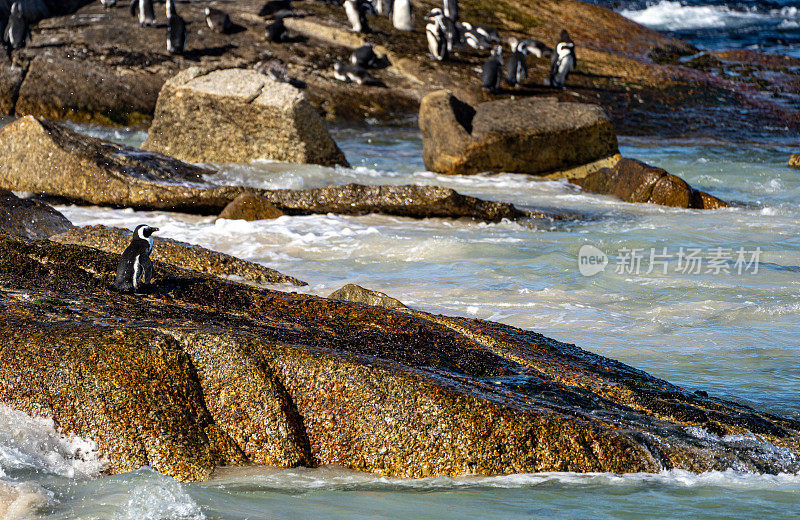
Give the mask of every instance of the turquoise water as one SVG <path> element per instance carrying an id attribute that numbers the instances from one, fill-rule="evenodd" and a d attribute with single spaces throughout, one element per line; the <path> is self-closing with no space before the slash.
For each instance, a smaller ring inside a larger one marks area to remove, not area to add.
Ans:
<path id="1" fill-rule="evenodd" d="M 520 175 L 443 176 L 423 171 L 419 133 L 414 127 L 335 128 L 335 136 L 354 167 L 336 169 L 265 162 L 221 166 L 217 181 L 275 188 L 313 187 L 336 183 L 447 185 L 467 194 L 534 207 L 570 209 L 588 218 L 531 225 L 507 222 L 492 224 L 437 219 L 417 220 L 375 215 L 357 217 L 315 215 L 256 222 L 232 221 L 170 213 L 69 206 L 58 207 L 76 224 L 103 224 L 131 227 L 144 222 L 161 227 L 160 235 L 199 244 L 265 264 L 309 282 L 308 292 L 323 295 L 351 282 L 388 293 L 410 306 L 433 312 L 489 319 L 530 329 L 625 362 L 681 385 L 800 419 L 800 276 L 800 172 L 785 167 L 790 153 L 799 144 L 779 141 L 735 144 L 712 141 L 622 140 L 622 153 L 668 169 L 696 186 L 735 204 L 733 208 L 709 212 L 626 204 L 608 197 L 585 194 L 561 181 L 544 181 Z M 679 471 L 653 475 L 519 475 L 489 478 L 393 480 L 331 468 L 300 470 L 252 468 L 223 471 L 209 483 L 182 485 L 146 469 L 125 475 L 98 478 L 95 466 L 64 470 L 82 462 L 56 432 L 0 410 L 0 489 L 29 484 L 14 496 L 40 497 L 42 506 L 27 508 L 23 517 L 99 519 L 114 518 L 190 519 L 323 518 L 797 518 L 800 511 L 800 477 L 713 473 L 696 476 Z M 760 252 L 757 271 L 708 272 L 708 259 L 717 248 Z M 625 249 L 667 251 L 666 268 L 617 273 Z M 590 244 L 608 255 L 606 271 L 587 277 L 578 270 L 579 249 Z M 682 272 L 677 257 L 679 249 L 697 249 L 705 260 L 700 273 Z M 94 134 L 131 143 L 141 142 L 144 134 L 94 129 Z M 16 435 L 2 432 L 4 423 L 23 423 Z M 48 466 L 46 455 L 55 453 L 65 466 Z"/>

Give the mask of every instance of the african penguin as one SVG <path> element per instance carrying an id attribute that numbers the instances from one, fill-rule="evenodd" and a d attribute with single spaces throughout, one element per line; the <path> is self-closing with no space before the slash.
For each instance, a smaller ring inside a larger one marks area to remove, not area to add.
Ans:
<path id="1" fill-rule="evenodd" d="M 264 17 L 272 16 L 280 14 L 285 15 L 290 14 L 292 10 L 291 0 L 270 0 L 263 5 L 259 11 L 258 15 Z"/>
<path id="2" fill-rule="evenodd" d="M 368 43 L 354 50 L 351 55 L 350 60 L 351 64 L 366 68 L 376 68 L 379 64 L 379 59 L 375 52 L 372 44 Z"/>
<path id="3" fill-rule="evenodd" d="M 443 0 L 443 12 L 445 16 L 454 22 L 458 22 L 459 9 L 457 0 Z"/>
<path id="4" fill-rule="evenodd" d="M 456 25 L 459 29 L 465 43 L 472 48 L 481 50 L 492 48 L 492 43 L 501 43 L 501 39 L 497 30 L 484 25 L 476 25 L 466 22 L 458 22 Z"/>
<path id="5" fill-rule="evenodd" d="M 377 15 L 384 16 L 391 16 L 392 8 L 392 0 L 373 0 L 373 6 L 375 11 Z"/>
<path id="6" fill-rule="evenodd" d="M 131 15 L 137 17 L 141 27 L 155 25 L 156 22 L 153 4 L 153 0 L 132 0 L 130 6 Z"/>
<path id="7" fill-rule="evenodd" d="M 553 49 L 548 46 L 542 42 L 534 39 L 525 39 L 520 42 L 520 45 L 524 45 L 527 52 L 528 53 L 538 58 L 552 58 Z"/>
<path id="8" fill-rule="evenodd" d="M 393 0 L 392 19 L 393 25 L 396 29 L 404 31 L 413 31 L 413 15 L 411 1 L 409 0 Z"/>
<path id="9" fill-rule="evenodd" d="M 266 29 L 266 39 L 272 42 L 279 43 L 285 41 L 287 36 L 286 31 L 286 27 L 284 22 L 283 17 L 278 17 L 272 23 L 267 24 Z"/>
<path id="10" fill-rule="evenodd" d="M 566 30 L 562 30 L 552 58 L 550 74 L 550 86 L 564 88 L 567 76 L 570 72 L 576 68 L 577 62 L 574 47 L 574 43 Z"/>
<path id="11" fill-rule="evenodd" d="M 425 19 L 428 21 L 425 28 L 427 41 L 429 50 L 434 59 L 438 61 L 444 61 L 447 57 L 452 45 L 448 45 L 448 40 L 443 21 L 445 17 L 440 8 L 435 8 L 429 12 Z"/>
<path id="12" fill-rule="evenodd" d="M 3 33 L 3 41 L 9 45 L 12 49 L 16 49 L 24 47 L 30 38 L 30 35 L 28 23 L 24 16 L 20 2 L 14 2 L 11 7 L 10 14 L 7 23 Z"/>
<path id="13" fill-rule="evenodd" d="M 134 230 L 130 244 L 124 251 L 118 264 L 115 282 L 113 286 L 116 290 L 127 292 L 132 290 L 138 292 L 142 278 L 145 284 L 149 284 L 153 274 L 153 268 L 150 256 L 152 249 L 152 234 L 159 229 L 145 225 L 139 225 Z"/>
<path id="14" fill-rule="evenodd" d="M 360 33 L 368 33 L 371 31 L 368 25 L 366 15 L 368 10 L 372 9 L 372 4 L 364 0 L 344 0 L 344 8 L 349 22 L 350 22 L 353 32 Z"/>
<path id="15" fill-rule="evenodd" d="M 304 81 L 297 79 L 291 77 L 286 67 L 280 59 L 266 59 L 257 63 L 254 68 L 257 72 L 270 77 L 276 81 L 289 84 L 300 89 L 306 88 L 307 85 Z"/>
<path id="16" fill-rule="evenodd" d="M 525 44 L 517 40 L 517 38 L 512 37 L 508 39 L 511 50 L 511 54 L 508 61 L 505 78 L 508 85 L 512 86 L 516 86 L 528 77 L 527 60 L 526 56 L 527 50 Z"/>
<path id="17" fill-rule="evenodd" d="M 364 68 L 356 65 L 348 65 L 337 60 L 334 64 L 334 77 L 340 81 L 356 83 L 360 85 L 369 84 L 375 84 L 379 81 Z"/>
<path id="18" fill-rule="evenodd" d="M 185 20 L 174 11 L 168 20 L 167 39 L 167 52 L 174 55 L 180 55 L 184 52 L 187 33 Z"/>
<path id="19" fill-rule="evenodd" d="M 171 18 L 173 15 L 177 14 L 175 4 L 175 0 L 166 0 L 165 5 L 166 15 L 167 19 Z"/>
<path id="20" fill-rule="evenodd" d="M 497 93 L 500 88 L 502 77 L 503 68 L 502 47 L 500 46 L 495 46 L 492 50 L 490 56 L 484 64 L 482 71 L 482 87 L 492 93 Z"/>
<path id="21" fill-rule="evenodd" d="M 101 4 L 106 8 L 111 8 L 115 6 L 117 2 L 117 0 L 101 0 Z"/>
<path id="22" fill-rule="evenodd" d="M 220 33 L 227 33 L 231 30 L 232 24 L 229 16 L 226 12 L 210 7 L 206 7 L 205 12 L 205 17 L 207 25 L 214 31 Z"/>

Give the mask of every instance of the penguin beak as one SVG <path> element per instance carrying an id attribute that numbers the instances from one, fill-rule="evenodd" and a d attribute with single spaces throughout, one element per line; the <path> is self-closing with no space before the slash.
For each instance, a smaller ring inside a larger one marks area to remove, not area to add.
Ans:
<path id="1" fill-rule="evenodd" d="M 150 233 L 155 233 L 155 232 L 159 231 L 159 228 L 151 227 L 148 229 L 152 232 Z"/>

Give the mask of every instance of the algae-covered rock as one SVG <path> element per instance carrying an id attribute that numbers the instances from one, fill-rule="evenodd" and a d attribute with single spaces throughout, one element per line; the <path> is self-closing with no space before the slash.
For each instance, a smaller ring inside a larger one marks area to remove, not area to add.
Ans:
<path id="1" fill-rule="evenodd" d="M 242 194 L 226 206 L 220 214 L 219 217 L 224 219 L 249 221 L 274 219 L 284 215 L 284 213 L 262 197 L 251 194 Z"/>
<path id="2" fill-rule="evenodd" d="M 252 70 L 234 69 L 207 71 L 195 67 L 181 72 L 165 84 L 159 96 L 153 121 L 143 148 L 191 162 L 247 162 L 257 159 L 267 159 L 291 162 L 327 165 L 348 165 L 344 155 L 328 133 L 323 121 L 301 91 L 287 83 L 283 83 Z"/>
<path id="3" fill-rule="evenodd" d="M 560 102 L 555 98 L 532 98 L 486 102 L 473 107 L 446 91 L 437 91 L 426 96 L 421 103 L 419 121 L 423 142 L 423 158 L 427 169 L 441 173 L 466 174 L 485 172 L 513 172 L 535 174 L 544 174 L 589 163 L 617 154 L 617 140 L 612 123 L 601 106 L 584 103 Z"/>
<path id="4" fill-rule="evenodd" d="M 398 300 L 378 291 L 366 289 L 355 284 L 348 284 L 328 295 L 328 298 L 353 302 L 382 307 L 396 310 L 408 308 Z"/>
<path id="5" fill-rule="evenodd" d="M 701 209 L 716 209 L 729 206 L 727 203 L 707 193 L 694 189 L 682 179 L 659 168 L 653 167 L 639 161 L 627 158 L 620 160 L 613 168 L 603 168 L 580 179 L 573 179 L 572 182 L 591 192 L 616 196 L 627 202 L 660 204 L 675 207 Z"/>
<path id="6" fill-rule="evenodd" d="M 49 237 L 55 234 L 66 232 L 73 227 L 69 220 L 52 207 L 39 201 L 19 198 L 9 191 L 0 189 L 0 232 L 30 238 L 40 239 Z"/>
<path id="7" fill-rule="evenodd" d="M 401 477 L 554 471 L 653 472 L 676 468 L 698 472 L 730 469 L 772 473 L 800 471 L 800 423 L 717 398 L 698 395 L 626 365 L 528 331 L 486 321 L 446 317 L 256 288 L 155 262 L 156 277 L 150 294 L 138 296 L 109 291 L 119 256 L 85 247 L 0 236 L 0 402 L 30 414 L 52 416 L 62 430 L 95 440 L 115 473 L 146 465 L 183 480 L 206 478 L 216 465 L 255 462 L 284 466 L 332 464 Z"/>
<path id="8" fill-rule="evenodd" d="M 216 276 L 231 276 L 257 283 L 287 283 L 299 286 L 307 285 L 307 283 L 290 276 L 284 275 L 273 269 L 199 246 L 161 237 L 154 236 L 151 260 L 167 263 L 185 269 L 194 270 Z M 113 253 L 121 254 L 131 241 L 131 231 L 123 229 L 96 225 L 75 228 L 65 233 L 49 237 L 53 241 L 65 244 L 82 245 Z"/>

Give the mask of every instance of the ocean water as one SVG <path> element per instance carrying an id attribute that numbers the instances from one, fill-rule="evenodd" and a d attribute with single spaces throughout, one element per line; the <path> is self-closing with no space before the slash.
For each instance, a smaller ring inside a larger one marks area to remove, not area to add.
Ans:
<path id="1" fill-rule="evenodd" d="M 730 209 L 714 211 L 685 210 L 623 203 L 610 197 L 586 194 L 566 183 L 513 174 L 446 176 L 424 171 L 419 133 L 413 126 L 335 127 L 334 134 L 354 167 L 329 168 L 262 161 L 218 166 L 217 181 L 273 188 L 302 188 L 338 183 L 447 185 L 469 195 L 513 202 L 521 207 L 565 209 L 584 215 L 581 219 L 532 225 L 510 222 L 487 224 L 465 220 L 411 219 L 374 215 L 362 216 L 314 215 L 255 222 L 234 221 L 181 214 L 73 206 L 57 207 L 76 224 L 104 224 L 132 228 L 141 222 L 158 226 L 160 235 L 203 245 L 263 264 L 308 281 L 307 293 L 325 295 L 349 282 L 383 291 L 412 307 L 443 314 L 483 318 L 533 330 L 622 361 L 686 387 L 800 419 L 800 193 L 800 173 L 785 166 L 798 143 L 778 140 L 740 143 L 622 138 L 622 153 L 667 169 L 702 189 L 734 203 Z M 591 518 L 608 519 L 685 518 L 797 519 L 800 508 L 800 476 L 715 472 L 697 475 L 675 470 L 658 474 L 546 474 L 406 480 L 385 478 L 334 467 L 292 470 L 260 467 L 224 469 L 206 483 L 180 484 L 147 468 L 123 475 L 102 476 L 102 460 L 89 440 L 64 437 L 48 422 L 0 407 L 0 519 L 207 519 L 324 518 L 339 519 Z M 596 247 L 608 260 L 604 270 L 589 277 L 581 274 L 579 259 L 582 246 Z M 81 127 L 87 133 L 134 145 L 144 140 L 144 133 Z"/>
<path id="2" fill-rule="evenodd" d="M 591 2 L 617 10 L 623 15 L 639 23 L 689 41 L 701 49 L 719 50 L 733 48 L 743 48 L 760 50 L 766 52 L 800 57 L 800 2 L 796 0 L 595 0 Z"/>

